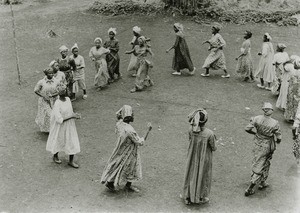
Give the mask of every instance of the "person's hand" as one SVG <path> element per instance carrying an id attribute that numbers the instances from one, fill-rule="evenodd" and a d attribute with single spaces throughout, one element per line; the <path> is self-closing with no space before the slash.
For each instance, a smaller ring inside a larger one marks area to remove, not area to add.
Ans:
<path id="1" fill-rule="evenodd" d="M 149 131 L 151 131 L 152 130 L 152 126 L 150 122 L 147 124 L 148 130 Z"/>
<path id="2" fill-rule="evenodd" d="M 238 56 L 237 58 L 234 59 L 237 60 L 238 60 Z"/>
<path id="3" fill-rule="evenodd" d="M 166 53 L 169 53 L 169 50 L 166 50 Z"/>
<path id="4" fill-rule="evenodd" d="M 77 119 L 80 119 L 81 117 L 82 116 L 78 113 L 73 113 L 73 117 Z"/>
<path id="5" fill-rule="evenodd" d="M 208 41 L 204 41 L 202 44 L 202 45 L 206 43 L 208 43 Z"/>

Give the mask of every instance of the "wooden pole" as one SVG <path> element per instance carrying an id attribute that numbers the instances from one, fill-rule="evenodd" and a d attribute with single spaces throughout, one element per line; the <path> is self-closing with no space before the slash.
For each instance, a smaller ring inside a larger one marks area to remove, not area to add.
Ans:
<path id="1" fill-rule="evenodd" d="M 20 86 L 21 84 L 21 76 L 20 72 L 19 59 L 17 47 L 16 37 L 15 22 L 13 10 L 12 5 L 10 0 L 9 2 L 11 11 L 12 19 L 13 34 L 14 42 L 15 51 L 16 61 L 17 68 L 18 78 L 18 82 Z"/>

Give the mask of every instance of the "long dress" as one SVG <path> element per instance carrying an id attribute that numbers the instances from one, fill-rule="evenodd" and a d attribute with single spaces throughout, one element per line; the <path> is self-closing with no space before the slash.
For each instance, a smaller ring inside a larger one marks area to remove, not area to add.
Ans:
<path id="1" fill-rule="evenodd" d="M 283 109 L 286 109 L 287 99 L 288 94 L 289 82 L 290 77 L 295 71 L 294 72 L 294 67 L 293 63 L 288 63 L 284 65 L 282 72 L 281 79 L 281 83 L 279 95 L 276 103 L 276 107 Z"/>
<path id="2" fill-rule="evenodd" d="M 74 60 L 69 56 L 66 56 L 68 57 L 58 59 L 57 61 L 59 66 L 59 70 L 65 74 L 66 83 L 67 87 L 68 96 L 71 96 L 72 91 L 73 87 L 73 71 L 76 71 L 76 65 Z"/>
<path id="3" fill-rule="evenodd" d="M 223 47 L 226 45 L 226 43 L 222 36 L 218 33 L 214 35 L 213 34 L 210 40 L 208 41 L 210 45 L 210 53 L 206 59 L 204 63 L 203 68 L 211 68 L 217 70 L 217 69 L 221 69 L 226 70 L 226 63 L 225 56 L 223 51 Z M 218 47 L 222 47 L 222 48 L 216 48 Z"/>
<path id="4" fill-rule="evenodd" d="M 114 40 L 109 40 L 105 42 L 103 46 L 108 49 L 110 50 L 110 54 L 108 54 L 107 53 L 106 58 L 108 69 L 109 74 L 111 79 L 114 79 L 114 74 L 117 74 L 115 75 L 120 76 L 120 58 L 118 53 L 119 51 L 119 41 L 116 39 L 112 39 Z"/>
<path id="5" fill-rule="evenodd" d="M 76 57 L 73 56 L 75 55 L 71 55 L 70 58 L 74 60 L 76 65 L 76 71 L 73 72 L 73 81 L 74 79 L 73 87 L 72 89 L 73 93 L 76 93 L 80 90 L 78 89 L 86 90 L 85 77 L 85 72 L 84 67 L 85 69 L 85 63 L 84 58 L 80 55 L 79 55 Z"/>
<path id="6" fill-rule="evenodd" d="M 53 110 L 51 114 L 51 118 L 50 123 L 51 124 L 49 136 L 47 141 L 46 150 L 52 152 L 50 153 L 55 154 L 58 152 L 64 152 L 68 155 L 72 155 L 76 154 L 80 152 L 80 146 L 77 132 L 74 119 L 70 119 L 63 122 L 64 118 L 73 114 L 73 110 L 72 105 L 70 100 L 67 96 L 65 101 L 61 101 L 60 99 L 57 99 L 54 105 Z"/>
<path id="7" fill-rule="evenodd" d="M 115 149 L 114 149 L 112 154 L 109 159 L 102 175 L 101 181 L 103 184 L 107 182 L 114 182 L 115 185 L 119 185 L 126 182 L 131 182 L 140 180 L 142 177 L 142 170 L 141 163 L 139 146 L 143 145 L 144 138 L 139 137 L 135 130 L 131 125 L 126 123 L 122 119 L 117 122 L 116 127 L 116 133 L 118 136 Z"/>
<path id="8" fill-rule="evenodd" d="M 295 98 L 294 96 L 300 98 L 299 95 L 298 91 L 300 87 L 300 70 L 294 70 L 290 77 L 288 87 L 288 91 L 286 105 L 284 116 L 286 120 L 294 120 L 297 110 L 298 106 L 298 102 Z"/>
<path id="9" fill-rule="evenodd" d="M 130 60 L 127 70 L 128 72 L 132 71 L 136 71 L 138 70 L 137 63 L 137 57 L 133 54 L 131 54 Z M 135 35 L 130 43 L 131 44 L 133 49 L 138 45 L 138 38 L 141 36 L 139 35 L 138 37 L 136 36 Z"/>
<path id="10" fill-rule="evenodd" d="M 110 50 L 103 47 L 98 48 L 98 50 L 95 46 L 93 47 L 92 47 L 89 53 L 89 57 L 95 59 L 95 63 L 96 73 L 94 81 L 95 86 L 99 87 L 103 87 L 106 86 L 110 77 L 108 73 L 108 71 L 106 59 L 106 55 L 111 52 L 110 51 Z"/>
<path id="11" fill-rule="evenodd" d="M 254 155 L 252 169 L 251 183 L 255 184 L 259 184 L 260 182 L 264 181 L 268 178 L 270 166 L 270 161 L 275 150 L 276 146 L 275 140 L 281 139 L 281 132 L 279 122 L 273 118 L 262 115 L 252 117 L 250 122 L 245 129 L 249 131 L 255 128 L 257 133 L 254 138 L 254 144 L 253 153 Z"/>
<path id="12" fill-rule="evenodd" d="M 288 80 L 284 69 L 284 65 L 288 60 L 289 62 L 289 57 L 287 53 L 285 52 L 277 52 L 274 56 L 273 64 L 275 67 L 275 77 L 273 86 L 271 92 L 276 95 L 280 94 L 280 90 L 282 85 L 282 81 L 286 81 Z M 279 108 L 284 108 L 280 106 Z M 286 82 L 283 83 L 286 84 Z M 282 103 L 284 103 L 283 101 Z"/>
<path id="13" fill-rule="evenodd" d="M 192 62 L 189 49 L 186 41 L 184 36 L 182 32 L 177 32 L 176 35 L 176 40 L 174 46 L 173 44 L 174 50 L 174 55 L 172 63 L 172 69 L 177 71 L 180 70 L 185 69 L 185 68 L 191 71 L 194 69 L 194 66 Z"/>
<path id="14" fill-rule="evenodd" d="M 300 141 L 299 134 L 294 140 L 293 144 L 292 151 L 296 159 L 296 160 L 300 160 Z M 294 128 L 298 129 L 298 133 L 300 130 L 300 121 L 299 119 L 295 119 L 293 126 Z"/>
<path id="15" fill-rule="evenodd" d="M 142 47 L 138 46 L 135 46 L 135 53 L 137 57 L 137 65 L 138 69 L 135 82 L 135 86 L 137 90 L 142 90 L 145 88 L 153 85 L 153 81 L 150 79 L 149 74 L 150 69 L 154 66 L 152 64 L 147 58 L 146 60 L 147 55 L 151 52 L 151 49 L 146 46 Z"/>
<path id="16" fill-rule="evenodd" d="M 251 43 L 250 39 L 247 39 L 242 43 L 241 52 L 243 55 L 239 57 L 236 69 L 236 72 L 240 74 L 242 78 L 243 77 L 246 78 L 253 79 L 253 63 L 251 53 Z"/>
<path id="17" fill-rule="evenodd" d="M 263 42 L 262 49 L 262 53 L 257 70 L 256 69 L 255 77 L 257 77 L 262 78 L 265 82 L 272 83 L 275 79 L 275 70 L 273 64 L 274 51 L 273 46 L 271 42 Z"/>
<path id="18" fill-rule="evenodd" d="M 40 127 L 40 131 L 43 132 L 49 132 L 50 130 L 50 116 L 55 99 L 56 101 L 56 96 L 51 98 L 49 99 L 51 100 L 47 100 L 43 97 L 39 97 L 38 102 L 38 110 L 37 115 L 35 119 L 36 124 Z M 51 96 L 55 94 L 56 92 L 56 88 L 59 81 L 54 78 L 50 79 L 49 79 L 45 76 L 44 78 L 39 81 L 38 82 L 34 89 L 34 92 L 38 92 L 42 94 L 42 95 Z"/>
<path id="19" fill-rule="evenodd" d="M 200 199 L 207 198 L 209 197 L 211 187 L 212 175 L 212 151 L 216 151 L 215 142 L 216 138 L 214 134 L 211 130 L 205 128 L 199 132 L 194 132 L 190 129 L 189 135 L 189 139 L 190 143 L 188 151 L 187 161 L 186 168 L 184 186 L 184 197 L 187 201 L 188 198 L 192 203 L 200 203 Z"/>

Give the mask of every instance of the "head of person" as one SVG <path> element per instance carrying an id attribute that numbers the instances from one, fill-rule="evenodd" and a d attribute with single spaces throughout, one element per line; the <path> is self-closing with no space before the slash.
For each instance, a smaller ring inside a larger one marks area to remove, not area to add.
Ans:
<path id="1" fill-rule="evenodd" d="M 300 57 L 298 56 L 292 56 L 290 57 L 293 62 L 294 66 L 294 68 L 298 70 L 299 68 L 300 70 Z"/>
<path id="2" fill-rule="evenodd" d="M 109 38 L 112 39 L 115 37 L 116 33 L 116 28 L 110 28 L 108 31 Z"/>
<path id="3" fill-rule="evenodd" d="M 207 122 L 208 118 L 208 114 L 206 110 L 202 108 L 199 108 L 188 115 L 188 120 L 190 124 L 192 127 L 193 132 L 199 132 L 201 131 L 201 127 L 204 127 L 206 122 Z"/>
<path id="4" fill-rule="evenodd" d="M 278 43 L 280 44 L 277 44 L 276 50 L 277 49 L 276 51 L 279 52 L 283 52 L 285 50 L 286 46 L 286 45 L 282 43 Z"/>
<path id="5" fill-rule="evenodd" d="M 251 32 L 247 30 L 246 32 L 245 30 L 244 37 L 246 39 L 250 39 L 252 36 L 252 32 Z"/>
<path id="6" fill-rule="evenodd" d="M 96 47 L 96 48 L 100 48 L 102 44 L 102 39 L 100 37 L 96 37 L 98 38 L 95 38 L 94 43 Z"/>
<path id="7" fill-rule="evenodd" d="M 43 71 L 47 78 L 48 79 L 52 79 L 54 75 L 53 69 L 52 68 L 48 68 Z"/>
<path id="8" fill-rule="evenodd" d="M 274 110 L 272 104 L 268 102 L 266 102 L 265 104 L 264 102 L 262 109 L 264 113 L 265 116 L 271 116 Z"/>
<path id="9" fill-rule="evenodd" d="M 176 33 L 180 31 L 181 32 L 183 32 L 183 25 L 179 23 L 175 23 L 173 26 L 174 32 Z"/>
<path id="10" fill-rule="evenodd" d="M 141 28 L 137 26 L 134 26 L 133 28 L 133 32 L 134 36 L 138 36 L 137 37 L 141 35 Z"/>
<path id="11" fill-rule="evenodd" d="M 212 34 L 214 34 L 214 35 L 218 33 L 219 33 L 219 32 L 221 29 L 222 28 L 218 25 L 214 25 L 213 27 L 212 25 L 211 31 L 212 29 Z"/>
<path id="12" fill-rule="evenodd" d="M 146 42 L 146 38 L 144 36 L 140 36 L 138 39 L 138 42 L 139 46 L 144 46 L 145 42 Z"/>
<path id="13" fill-rule="evenodd" d="M 124 123 L 129 123 L 134 121 L 134 114 L 131 106 L 127 105 L 124 105 L 121 109 L 116 112 L 116 114 L 118 119 L 122 119 Z"/>
<path id="14" fill-rule="evenodd" d="M 76 57 L 78 56 L 79 49 L 77 43 L 75 43 L 71 49 L 72 54 Z"/>
<path id="15" fill-rule="evenodd" d="M 265 33 L 263 37 L 263 42 L 268 42 L 272 40 L 272 39 L 269 33 Z"/>
<path id="16" fill-rule="evenodd" d="M 68 48 L 64 45 L 63 45 L 59 48 L 60 52 L 60 53 L 62 57 L 63 58 L 67 57 L 68 53 Z"/>
<path id="17" fill-rule="evenodd" d="M 62 97 L 66 97 L 67 93 L 67 88 L 65 84 L 61 83 L 59 83 L 56 88 L 57 91 L 59 96 Z"/>
<path id="18" fill-rule="evenodd" d="M 50 62 L 49 66 L 53 71 L 55 74 L 59 69 L 59 65 L 57 61 L 54 60 Z"/>

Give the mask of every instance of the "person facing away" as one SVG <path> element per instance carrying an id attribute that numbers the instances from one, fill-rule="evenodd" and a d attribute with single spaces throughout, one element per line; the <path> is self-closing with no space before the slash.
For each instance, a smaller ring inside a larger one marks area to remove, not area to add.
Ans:
<path id="1" fill-rule="evenodd" d="M 191 127 L 189 133 L 189 142 L 190 142 L 188 151 L 184 184 L 183 192 L 184 196 L 185 204 L 190 205 L 188 204 L 194 203 L 199 204 L 209 202 L 209 198 L 211 186 L 212 176 L 212 152 L 217 149 L 215 144 L 216 138 L 213 132 L 209 129 L 205 127 L 205 122 L 206 124 L 208 118 L 208 114 L 206 110 L 201 108 L 189 114 L 188 119 L 190 123 Z"/>
<path id="2" fill-rule="evenodd" d="M 281 132 L 279 122 L 271 117 L 273 112 L 273 108 L 272 104 L 268 103 L 264 103 L 262 109 L 264 113 L 263 115 L 259 115 L 252 118 L 251 119 L 250 123 L 246 126 L 245 130 L 247 133 L 255 135 L 254 138 L 254 146 L 253 151 L 254 155 L 252 169 L 252 174 L 250 183 L 249 187 L 245 190 L 245 196 L 249 196 L 255 193 L 254 189 L 255 185 L 259 185 L 259 189 L 261 190 L 269 186 L 266 181 L 269 175 L 270 163 L 273 154 L 276 148 L 276 143 L 281 143 Z"/>

